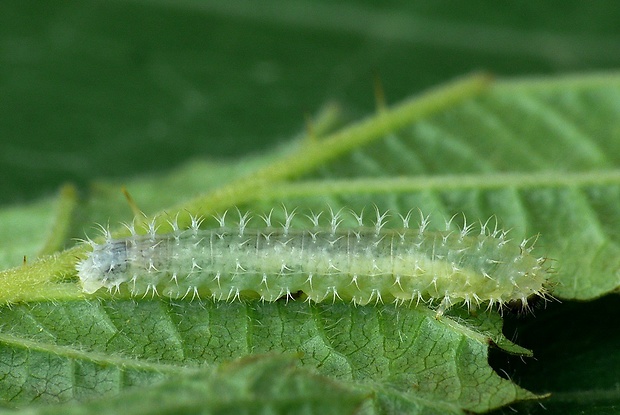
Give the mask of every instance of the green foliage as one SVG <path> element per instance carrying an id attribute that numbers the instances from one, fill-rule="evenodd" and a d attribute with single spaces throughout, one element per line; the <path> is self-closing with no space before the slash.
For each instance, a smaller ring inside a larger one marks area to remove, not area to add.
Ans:
<path id="1" fill-rule="evenodd" d="M 47 8 L 22 2 L 0 6 L 2 109 L 2 189 L 6 201 L 37 196 L 70 178 L 78 187 L 65 186 L 57 197 L 0 209 L 0 398 L 5 413 L 439 413 L 485 412 L 509 404 L 527 413 L 618 413 L 617 374 L 620 370 L 618 320 L 620 201 L 619 76 L 615 73 L 570 77 L 510 78 L 492 83 L 484 76 L 464 79 L 352 123 L 373 106 L 368 79 L 377 68 L 392 103 L 412 92 L 480 67 L 503 74 L 614 67 L 620 63 L 614 6 L 585 9 L 577 2 L 525 2 L 519 11 L 499 10 L 486 1 L 450 5 L 450 16 L 429 3 L 265 2 L 259 12 L 243 2 L 60 2 Z M 124 235 L 119 223 L 134 218 L 120 190 L 124 185 L 149 218 L 157 215 L 165 232 L 165 219 L 179 212 L 184 222 L 190 213 L 207 215 L 233 207 L 261 211 L 283 204 L 305 208 L 377 206 L 402 213 L 416 207 L 438 219 L 463 212 L 470 221 L 496 217 L 515 239 L 538 236 L 535 253 L 548 258 L 551 291 L 562 303 L 540 305 L 528 316 L 453 309 L 439 321 L 428 307 L 354 306 L 343 304 L 172 302 L 156 298 L 121 300 L 106 295 L 84 298 L 73 267 L 86 248 L 73 238 L 96 235 L 95 224 L 110 224 L 115 235 Z M 318 108 L 330 98 L 338 98 L 344 109 L 328 104 L 312 121 L 310 132 L 277 147 L 275 141 L 300 127 L 303 110 Z M 534 401 L 550 391 L 546 412 Z"/>
<path id="2" fill-rule="evenodd" d="M 234 174 L 236 164 L 193 163 L 171 175 L 126 184 L 133 196 L 147 213 L 164 200 L 182 200 L 192 186 L 212 191 L 156 214 L 163 226 L 165 217 L 194 214 L 208 215 L 233 206 L 262 210 L 278 202 L 303 207 L 376 205 L 404 212 L 411 205 L 446 218 L 463 211 L 468 218 L 487 218 L 494 215 L 519 238 L 539 232 L 538 250 L 552 258 L 553 294 L 563 299 L 598 297 L 618 287 L 609 274 L 600 275 L 617 257 L 605 253 L 606 229 L 591 233 L 592 211 L 610 212 L 616 192 L 596 190 L 614 188 L 617 173 L 611 168 L 599 174 L 588 170 L 617 153 L 612 135 L 591 135 L 586 124 L 570 127 L 556 121 L 569 105 L 572 111 L 593 109 L 582 104 L 585 96 L 620 96 L 620 82 L 614 77 L 499 83 L 483 94 L 485 78 L 473 77 L 435 90 L 324 137 L 306 137 L 273 154 L 254 160 Z M 471 315 L 458 308 L 439 320 L 427 307 L 353 306 L 348 304 L 254 303 L 171 302 L 161 299 L 106 300 L 82 299 L 73 266 L 85 248 L 81 246 L 0 274 L 5 302 L 26 301 L 3 309 L 3 395 L 7 406 L 106 399 L 123 390 L 123 396 L 137 396 L 155 387 L 163 394 L 180 391 L 166 379 L 189 376 L 196 370 L 260 353 L 298 353 L 304 370 L 298 376 L 314 377 L 313 370 L 365 398 L 364 410 L 375 413 L 483 411 L 535 396 L 497 375 L 487 363 L 489 343 L 515 353 L 530 354 L 507 340 L 502 333 L 502 320 L 494 311 Z M 83 225 L 114 213 L 119 201 L 108 192 L 119 192 L 120 186 L 100 186 L 83 208 Z M 592 139 L 570 151 L 565 148 L 567 137 L 577 130 Z M 540 161 L 562 151 L 556 170 L 545 169 Z M 574 264 L 597 255 L 600 259 L 575 276 Z M 316 391 L 308 386 L 306 396 L 293 395 L 288 399 L 316 402 Z M 607 106 L 596 111 L 611 118 L 597 121 L 608 125 L 617 114 Z M 59 223 L 66 223 L 66 190 L 60 204 Z M 538 153 L 532 148 L 544 136 L 545 144 Z M 232 396 L 242 408 L 247 395 Z M 516 150 L 514 136 L 529 152 Z M 567 218 L 571 218 L 572 234 L 565 233 Z M 207 409 L 211 398 L 202 394 Z M 522 168 L 509 171 L 514 162 Z M 538 111 L 545 102 L 546 113 Z M 512 121 L 527 118 L 529 123 Z"/>
<path id="3" fill-rule="evenodd" d="M 146 388 L 135 388 L 105 400 L 96 400 L 83 404 L 71 404 L 33 407 L 26 413 L 37 414 L 116 414 L 120 413 L 143 414 L 200 414 L 309 413 L 333 414 L 352 413 L 363 405 L 369 396 L 326 378 L 308 373 L 295 367 L 291 358 L 284 356 L 262 356 L 258 355 L 251 358 L 241 359 L 234 363 L 221 365 L 216 370 L 202 369 L 190 372 L 185 376 L 173 376 L 169 379 L 154 386 Z"/>

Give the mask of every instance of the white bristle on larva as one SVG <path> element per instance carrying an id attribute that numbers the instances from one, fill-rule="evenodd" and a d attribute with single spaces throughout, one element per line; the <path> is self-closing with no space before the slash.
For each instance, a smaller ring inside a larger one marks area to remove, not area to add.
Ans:
<path id="1" fill-rule="evenodd" d="M 162 296 L 177 299 L 209 298 L 230 301 L 241 298 L 257 298 L 264 301 L 274 301 L 301 292 L 310 301 L 348 301 L 361 305 L 388 302 L 407 304 L 423 302 L 439 302 L 438 316 L 453 305 L 463 303 L 469 308 L 486 304 L 488 308 L 516 300 L 527 306 L 527 298 L 533 295 L 544 295 L 547 272 L 543 265 L 544 259 L 531 256 L 532 247 L 525 241 L 517 244 L 507 238 L 507 232 L 482 224 L 476 234 L 466 222 L 461 230 L 450 230 L 450 220 L 446 225 L 447 231 L 429 231 L 429 216 L 422 216 L 418 229 L 409 228 L 411 213 L 401 217 L 403 226 L 393 229 L 387 227 L 387 213 L 377 215 L 371 226 L 364 226 L 362 215 L 352 214 L 359 226 L 348 229 L 341 225 L 342 214 L 332 210 L 326 227 L 320 225 L 321 213 L 306 215 L 312 224 L 309 228 L 299 229 L 292 226 L 295 211 L 286 213 L 282 225 L 274 226 L 270 213 L 261 217 L 266 225 L 257 229 L 250 227 L 250 214 L 240 215 L 238 226 L 226 226 L 225 215 L 216 217 L 220 227 L 201 230 L 201 218 L 193 218 L 191 227 L 183 230 L 174 222 L 171 233 L 158 234 L 154 223 L 148 224 L 145 235 L 138 235 L 133 226 L 127 226 L 133 235 L 115 240 L 105 231 L 105 241 L 100 244 L 91 242 L 93 250 L 76 266 L 84 292 L 90 294 L 104 288 L 113 293 L 124 291 L 135 297 Z"/>

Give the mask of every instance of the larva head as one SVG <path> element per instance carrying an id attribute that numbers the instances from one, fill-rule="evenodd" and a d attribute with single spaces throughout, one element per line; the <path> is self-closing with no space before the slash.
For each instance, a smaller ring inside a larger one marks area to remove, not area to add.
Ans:
<path id="1" fill-rule="evenodd" d="M 93 251 L 88 257 L 77 264 L 76 268 L 83 287 L 84 292 L 91 294 L 104 287 L 109 289 L 115 287 L 127 280 L 125 270 L 127 263 L 126 244 L 123 240 L 116 242 L 110 242 L 100 245 L 95 245 Z"/>

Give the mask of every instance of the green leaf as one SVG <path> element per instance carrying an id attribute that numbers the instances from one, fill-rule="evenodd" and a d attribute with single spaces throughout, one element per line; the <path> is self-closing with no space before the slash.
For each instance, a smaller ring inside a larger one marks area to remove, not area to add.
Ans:
<path id="1" fill-rule="evenodd" d="M 496 375 L 486 363 L 486 351 L 491 337 L 501 339 L 501 322 L 493 323 L 486 332 L 470 328 L 466 320 L 459 322 L 446 318 L 437 320 L 433 311 L 424 308 L 358 307 L 341 304 L 310 306 L 304 303 L 276 304 L 233 303 L 226 304 L 149 301 L 32 302 L 37 299 L 56 300 L 81 297 L 78 285 L 70 279 L 79 248 L 4 273 L 4 298 L 9 301 L 26 300 L 35 304 L 14 306 L 3 311 L 4 343 L 13 363 L 6 365 L 6 375 L 12 374 L 5 386 L 7 403 L 18 405 L 33 401 L 61 402 L 108 394 L 115 390 L 158 381 L 162 373 L 174 373 L 189 365 L 214 364 L 258 352 L 294 351 L 303 353 L 302 363 L 375 396 L 377 411 L 388 411 L 403 407 L 415 410 L 434 408 L 457 412 L 462 408 L 482 410 L 533 396 Z M 263 161 L 264 167 L 214 189 L 215 196 L 205 196 L 216 205 L 254 200 L 270 201 L 259 191 L 269 183 L 310 170 L 369 141 L 378 139 L 396 126 L 404 125 L 485 86 L 484 78 L 473 78 L 432 93 L 324 139 L 316 137 L 296 145 L 274 161 Z M 168 210 L 169 216 L 184 211 L 206 214 L 211 211 L 200 199 Z M 209 165 L 208 174 L 217 177 L 216 169 Z M 33 323 L 24 325 L 24 315 Z M 196 169 L 186 169 L 195 175 Z"/>
<path id="2" fill-rule="evenodd" d="M 379 206 L 403 213 L 413 206 L 444 219 L 462 211 L 469 220 L 485 220 L 494 215 L 516 240 L 539 234 L 535 252 L 549 258 L 552 294 L 562 299 L 591 299 L 616 290 L 620 286 L 613 224 L 617 222 L 618 183 L 616 130 L 599 127 L 615 124 L 620 96 L 620 76 L 598 76 L 578 78 L 502 81 L 487 89 L 486 77 L 470 77 L 434 90 L 327 135 L 306 137 L 263 157 L 226 164 L 194 162 L 165 177 L 126 183 L 141 210 L 152 213 L 165 232 L 166 220 L 179 214 L 182 224 L 187 225 L 190 214 L 209 215 L 236 206 L 262 212 L 280 204 L 306 208 Z M 300 363 L 306 369 L 298 375 L 311 383 L 314 370 L 369 399 L 363 410 L 376 413 L 481 412 L 535 396 L 498 375 L 487 363 L 489 343 L 513 353 L 530 354 L 503 337 L 501 317 L 493 311 L 471 315 L 457 308 L 439 320 L 426 306 L 404 307 L 385 305 L 358 307 L 342 303 L 311 305 L 297 302 L 257 303 L 172 302 L 161 299 L 84 299 L 75 276 L 74 263 L 86 250 L 79 244 L 73 249 L 0 273 L 0 297 L 9 302 L 25 302 L 2 309 L 2 392 L 6 406 L 21 406 L 29 404 L 107 399 L 121 391 L 130 399 L 160 384 L 162 394 L 179 390 L 165 387 L 174 375 L 194 385 L 191 371 L 206 365 L 210 367 L 258 353 L 301 353 Z M 120 194 L 120 186 L 97 185 L 79 223 L 69 224 L 62 208 L 57 223 L 72 229 L 97 221 L 131 220 L 131 210 L 110 194 Z M 320 131 L 330 131 L 334 114 L 328 110 L 317 123 Z M 312 401 L 313 388 L 307 387 L 307 395 L 292 394 L 288 399 Z M 207 193 L 182 203 L 183 198 L 205 189 Z M 243 406 L 243 394 L 236 394 L 233 405 Z M 124 235 L 121 226 L 114 234 Z"/>
<path id="3" fill-rule="evenodd" d="M 92 401 L 85 404 L 70 404 L 47 407 L 43 406 L 35 407 L 24 413 L 37 414 L 116 414 L 120 413 L 143 414 L 159 414 L 182 413 L 203 414 L 304 413 L 339 414 L 355 413 L 370 396 L 347 387 L 340 383 L 295 367 L 292 359 L 285 356 L 257 356 L 222 365 L 215 370 L 207 369 L 196 370 L 186 376 L 173 376 L 169 379 L 146 388 L 133 388 L 110 399 Z"/>
<path id="4" fill-rule="evenodd" d="M 267 304 L 253 302 L 216 303 L 112 300 L 108 301 L 46 303 L 18 306 L 2 311 L 4 326 L 2 341 L 6 346 L 2 361 L 11 356 L 12 366 L 4 366 L 4 381 L 3 399 L 14 404 L 25 403 L 29 400 L 51 402 L 91 399 L 132 387 L 144 387 L 146 391 L 164 376 L 191 376 L 195 368 L 211 366 L 251 354 L 287 351 L 301 353 L 301 363 L 360 391 L 363 396 L 375 396 L 381 411 L 393 412 L 395 406 L 419 411 L 428 410 L 458 412 L 460 405 L 479 410 L 531 395 L 497 376 L 486 363 L 488 338 L 471 327 L 448 319 L 436 320 L 433 311 L 390 307 L 351 307 L 345 304 L 313 305 L 298 302 Z M 297 395 L 285 395 L 278 398 L 291 402 L 315 399 L 313 389 L 307 389 Z M 231 404 L 243 405 L 246 396 L 230 394 Z M 492 335 L 498 338 L 501 324 L 495 321 Z M 210 395 L 203 395 L 204 405 L 210 405 Z M 314 377 L 309 373 L 299 377 Z"/>

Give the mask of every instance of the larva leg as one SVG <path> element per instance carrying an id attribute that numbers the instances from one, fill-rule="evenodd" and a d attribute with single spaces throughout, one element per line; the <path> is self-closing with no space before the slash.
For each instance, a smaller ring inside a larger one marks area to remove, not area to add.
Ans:
<path id="1" fill-rule="evenodd" d="M 437 309 L 435 318 L 438 320 L 442 317 L 445 312 L 450 308 L 452 304 L 450 298 L 451 297 L 445 296 Z"/>

